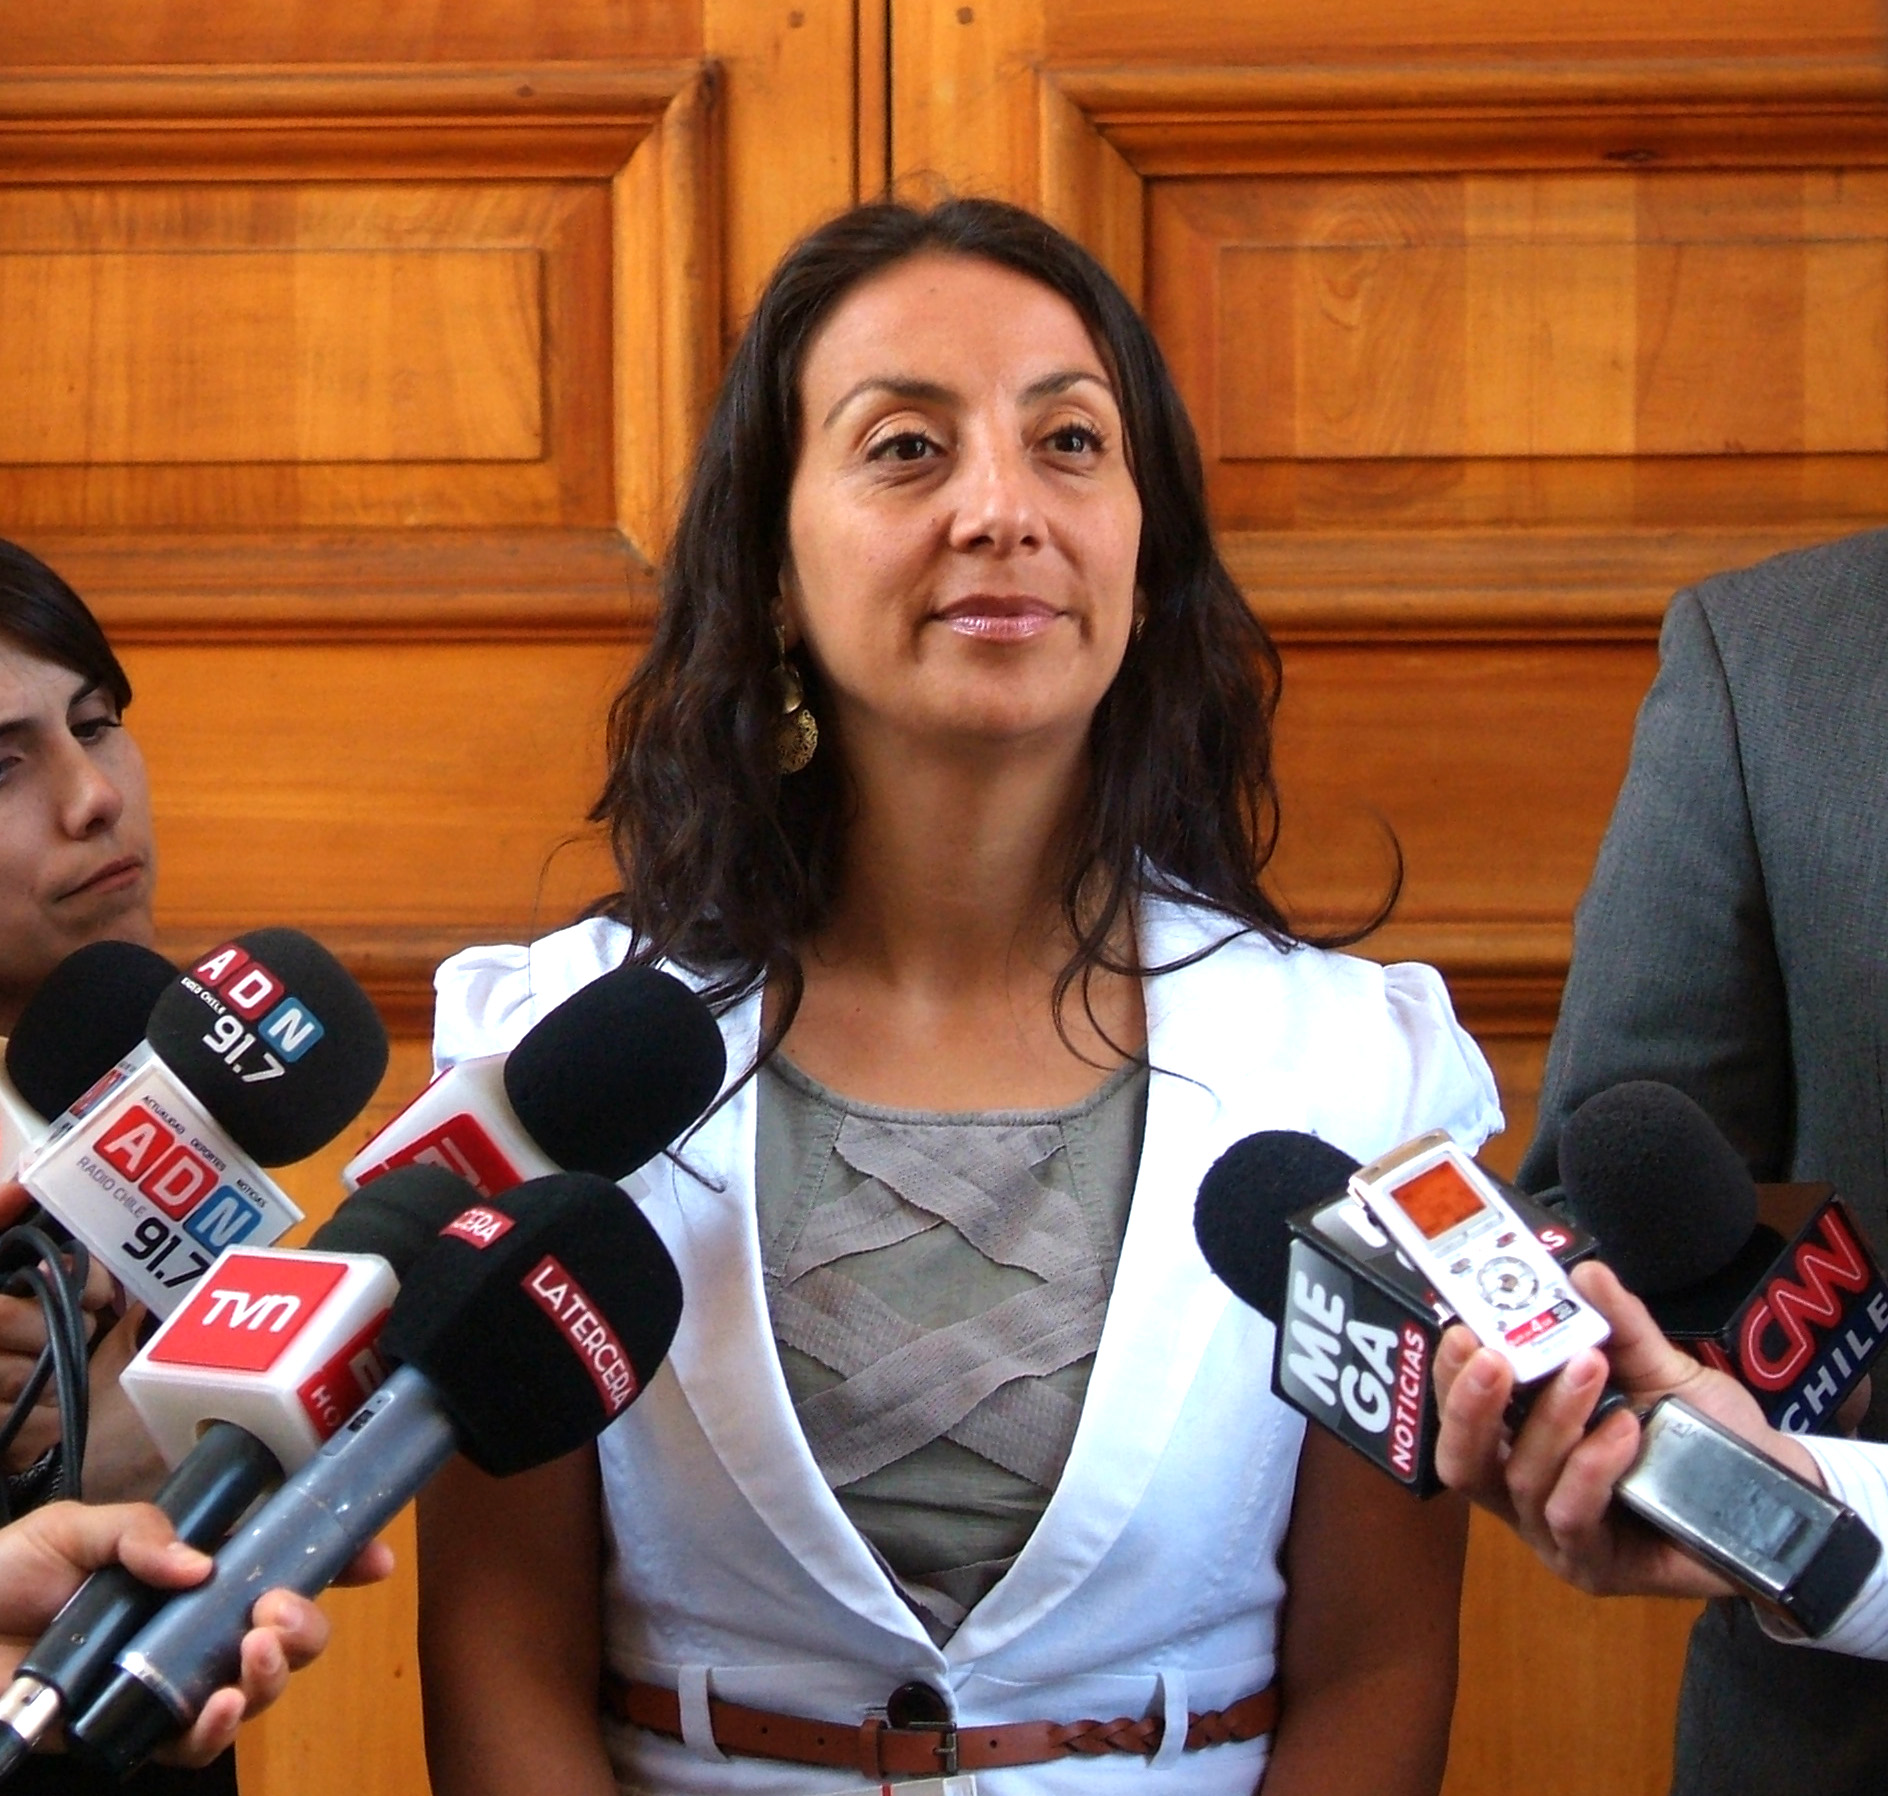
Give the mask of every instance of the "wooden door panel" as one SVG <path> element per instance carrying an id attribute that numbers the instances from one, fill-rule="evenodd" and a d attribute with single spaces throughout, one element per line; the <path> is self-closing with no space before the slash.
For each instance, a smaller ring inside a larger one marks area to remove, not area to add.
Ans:
<path id="1" fill-rule="evenodd" d="M 1349 646 L 1304 643 L 1287 647 L 1285 693 L 1279 716 L 1278 764 L 1285 809 L 1275 879 L 1295 912 L 1324 921 L 1368 916 L 1387 887 L 1393 833 L 1407 868 L 1391 941 L 1405 955 L 1426 943 L 1444 962 L 1467 954 L 1477 934 L 1539 941 L 1548 928 L 1565 942 L 1568 891 L 1583 886 L 1625 767 L 1632 723 L 1654 659 L 1642 644 Z"/>
<path id="2" fill-rule="evenodd" d="M 191 0 L 0 1 L 0 532 L 38 550 L 92 601 L 129 663 L 158 816 L 161 939 L 178 955 L 265 920 L 311 927 L 361 975 L 395 1031 L 393 1067 L 367 1119 L 284 1181 L 315 1219 L 334 1205 L 340 1163 L 425 1080 L 433 964 L 469 939 L 521 938 L 557 926 L 610 882 L 607 857 L 582 821 L 601 775 L 601 721 L 609 694 L 648 637 L 654 567 L 731 332 L 786 242 L 859 191 L 859 117 L 884 118 L 883 29 L 863 31 L 850 0 L 471 0 L 253 0 L 234 8 Z M 402 1569 L 389 1587 L 336 1595 L 334 1647 L 240 1743 L 248 1796 L 422 1792 L 410 1527 L 398 1524 Z"/>
<path id="3" fill-rule="evenodd" d="M 1365 952 L 1437 962 L 1495 1065 L 1511 1127 L 1490 1158 L 1511 1169 L 1525 1144 L 1571 939 L 1570 917 L 1612 802 L 1669 594 L 1705 573 L 1882 520 L 1888 481 L 1888 127 L 1880 10 L 1869 0 L 1799 9 L 1778 0 L 1589 0 L 1550 9 L 1489 0 L 1372 0 L 1320 12 L 1268 0 L 1179 9 L 1142 0 L 1043 0 L 1003 7 L 892 0 L 894 172 L 925 188 L 1000 193 L 1042 208 L 1089 244 L 1146 309 L 1198 427 L 1215 520 L 1231 566 L 1283 648 L 1281 891 L 1310 921 L 1357 921 L 1384 891 L 1393 829 L 1407 858 L 1402 904 Z M 1482 1796 L 1520 1781 L 1553 1791 L 1663 1791 L 1686 1608 L 1642 1603 L 1595 1604 L 1550 1584 L 1505 1536 L 1476 1528 L 1449 1796 Z"/>

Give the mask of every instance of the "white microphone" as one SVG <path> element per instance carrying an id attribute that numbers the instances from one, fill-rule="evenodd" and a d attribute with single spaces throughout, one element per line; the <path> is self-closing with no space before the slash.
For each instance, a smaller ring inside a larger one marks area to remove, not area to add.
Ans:
<path id="1" fill-rule="evenodd" d="M 718 1091 L 726 1066 L 720 1032 L 698 997 L 674 977 L 650 967 L 625 965 L 589 983 L 541 1019 L 508 1055 L 479 1058 L 448 1068 L 362 1149 L 341 1174 L 350 1191 L 403 1164 L 435 1164 L 464 1178 L 485 1198 L 495 1197 L 523 1181 L 568 1169 L 620 1181 L 670 1140 L 675 1093 L 698 1115 Z"/>
<path id="2" fill-rule="evenodd" d="M 386 1032 L 362 990 L 324 948 L 296 930 L 253 931 L 207 956 L 158 995 L 141 1041 L 63 1115 L 20 1170 L 21 1180 L 38 1200 L 98 1257 L 134 1298 L 165 1317 L 225 1248 L 267 1246 L 301 1218 L 301 1211 L 261 1168 L 302 1159 L 330 1140 L 368 1102 L 386 1066 Z"/>

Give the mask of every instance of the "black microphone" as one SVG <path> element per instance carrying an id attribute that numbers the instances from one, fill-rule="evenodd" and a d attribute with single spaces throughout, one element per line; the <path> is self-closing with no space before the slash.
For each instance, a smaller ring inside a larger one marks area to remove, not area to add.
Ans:
<path id="1" fill-rule="evenodd" d="M 121 1565 L 94 1572 L 48 1625 L 0 1695 L 0 1777 L 4 1777 L 60 1719 L 92 1695 L 117 1654 L 174 1593 L 144 1584 Z M 213 1396 L 196 1446 L 175 1466 L 152 1499 L 188 1545 L 212 1550 L 259 1496 L 281 1480 L 283 1469 L 275 1452 L 248 1430 L 216 1416 Z M 379 1255 L 401 1278 L 448 1224 L 475 1200 L 464 1182 L 436 1168 L 410 1166 L 346 1200 L 310 1240 L 308 1248 L 330 1253 Z"/>
<path id="2" fill-rule="evenodd" d="M 54 1125 L 52 1133 L 21 1168 L 21 1180 L 39 1201 L 104 1263 L 133 1296 L 164 1317 L 220 1252 L 234 1244 L 267 1245 L 300 1219 L 300 1211 L 261 1169 L 303 1158 L 326 1143 L 360 1112 L 380 1082 L 389 1057 L 385 1031 L 365 994 L 328 951 L 300 931 L 265 928 L 223 945 L 165 988 L 152 1007 L 142 1041 Z"/>
<path id="3" fill-rule="evenodd" d="M 646 1162 L 684 1127 L 672 1119 L 678 1101 L 692 1121 L 718 1093 L 725 1071 L 725 1046 L 704 1002 L 683 983 L 657 968 L 624 965 L 583 986 L 534 1025 L 509 1054 L 465 1061 L 447 1070 L 361 1149 L 342 1174 L 349 1187 L 366 1183 L 391 1167 L 420 1160 L 447 1166 L 490 1197 L 527 1178 L 570 1169 L 618 1180 Z"/>
<path id="4" fill-rule="evenodd" d="M 1280 1328 L 1273 1373 L 1274 1392 L 1421 1495 L 1438 1487 L 1433 1456 L 1438 1419 L 1432 1376 L 1434 1348 L 1450 1316 L 1403 1261 L 1409 1279 L 1397 1279 L 1370 1239 L 1376 1230 L 1360 1200 L 1347 1196 L 1305 1208 L 1298 1202 L 1315 1182 L 1326 1193 L 1332 1170 L 1345 1178 L 1357 1163 L 1308 1137 L 1275 1131 L 1239 1142 L 1206 1176 L 1196 1209 L 1196 1234 L 1212 1269 Z M 1880 1543 L 1855 1513 L 1676 1398 L 1666 1397 L 1641 1415 L 1641 1451 L 1613 1489 L 1621 1504 L 1743 1590 L 1814 1635 L 1826 1631 L 1854 1598 L 1881 1554 Z M 1565 1264 L 1587 1256 L 1593 1243 L 1551 1219 L 1542 1240 Z M 1627 1400 L 1609 1386 L 1588 1425 Z M 1533 1226 L 1541 1208 L 1511 1193 L 1517 1212 Z"/>
<path id="5" fill-rule="evenodd" d="M 174 1598 L 122 1653 L 104 1691 L 67 1730 L 72 1749 L 122 1775 L 193 1717 L 211 1692 L 233 1676 L 252 1604 L 266 1589 L 284 1585 L 310 1597 L 323 1589 L 458 1448 L 486 1472 L 501 1476 L 547 1462 L 591 1440 L 623 1411 L 656 1372 L 680 1318 L 682 1295 L 676 1270 L 654 1229 L 620 1188 L 597 1175 L 564 1173 L 529 1182 L 481 1205 L 463 1227 L 455 1221 L 408 1272 L 381 1340 L 401 1366 L 343 1429 L 224 1545 L 209 1581 Z"/>
<path id="6" fill-rule="evenodd" d="M 1655 1081 L 1632 1081 L 1594 1095 L 1570 1116 L 1559 1148 L 1567 1212 L 1600 1238 L 1602 1254 L 1627 1286 L 1644 1300 L 1664 1332 L 1706 1362 L 1738 1379 L 1755 1396 L 1771 1425 L 1797 1434 L 1829 1427 L 1888 1339 L 1888 1285 L 1852 1212 L 1828 1184 L 1756 1185 L 1743 1161 L 1703 1109 L 1678 1089 Z"/>
<path id="7" fill-rule="evenodd" d="M 1227 1151 L 1202 1180 L 1195 1211 L 1195 1233 L 1208 1266 L 1245 1302 L 1279 1330 L 1273 1366 L 1273 1391 L 1402 1484 L 1426 1498 L 1442 1488 L 1433 1460 L 1439 1424 L 1431 1374 L 1436 1345 L 1453 1314 L 1346 1185 L 1359 1162 L 1330 1144 L 1302 1132 L 1278 1130 L 1249 1135 Z M 1591 1239 L 1521 1193 L 1506 1193 L 1543 1245 L 1567 1266 L 1592 1253 Z"/>
<path id="8" fill-rule="evenodd" d="M 5 1047 L 5 1077 L 0 1079 L 0 1176 L 12 1177 L 23 1155 L 41 1141 L 53 1119 L 73 1105 L 143 1039 L 148 1017 L 160 993 L 176 979 L 176 969 L 156 951 L 130 942 L 105 941 L 84 945 L 59 962 L 24 1005 Z"/>

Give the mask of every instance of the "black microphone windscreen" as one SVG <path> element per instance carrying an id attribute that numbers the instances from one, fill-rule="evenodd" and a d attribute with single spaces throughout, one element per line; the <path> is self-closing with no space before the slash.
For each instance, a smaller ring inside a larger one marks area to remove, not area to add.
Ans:
<path id="1" fill-rule="evenodd" d="M 1732 1262 L 1749 1241 L 1758 1220 L 1758 1194 L 1747 1166 L 1697 1102 L 1668 1084 L 1647 1080 L 1622 1083 L 1588 1098 L 1567 1120 L 1558 1151 L 1568 1215 L 1598 1238 L 1600 1255 L 1628 1288 L 1645 1297 L 1656 1297 L 1712 1278 Z"/>
<path id="2" fill-rule="evenodd" d="M 703 1001 L 680 981 L 656 968 L 626 965 L 582 987 L 534 1026 L 509 1054 L 502 1072 L 506 1095 L 520 1123 L 549 1159 L 562 1168 L 618 1179 L 650 1159 L 698 1118 L 719 1091 L 726 1065 L 721 1034 Z"/>
<path id="3" fill-rule="evenodd" d="M 267 1167 L 305 1158 L 332 1140 L 366 1106 L 385 1072 L 389 1051 L 386 1032 L 367 994 L 327 950 L 298 929 L 272 928 L 248 932 L 203 958 L 157 998 L 146 1034 L 156 1053 L 252 1160 Z"/>
<path id="4" fill-rule="evenodd" d="M 1208 1171 L 1199 1190 L 1195 1212 L 1195 1237 L 1210 1268 L 1242 1301 L 1276 1323 L 1284 1312 L 1285 1272 L 1290 1252 L 1286 1218 L 1318 1200 L 1340 1194 L 1360 1163 L 1339 1148 L 1300 1131 L 1272 1130 L 1251 1134 L 1229 1148 Z"/>
<path id="5" fill-rule="evenodd" d="M 683 1307 L 680 1278 L 661 1239 L 628 1194 L 598 1174 L 562 1173 L 526 1182 L 480 1203 L 450 1224 L 408 1270 L 379 1340 L 382 1353 L 423 1373 L 451 1416 L 461 1450 L 484 1471 L 501 1477 L 542 1464 L 580 1447 L 601 1432 L 654 1375 L 673 1337 Z"/>
<path id="6" fill-rule="evenodd" d="M 394 1168 L 347 1197 L 309 1239 L 309 1248 L 334 1253 L 373 1253 L 387 1260 L 397 1277 L 403 1278 L 416 1259 L 436 1242 L 440 1229 L 481 1200 L 470 1183 L 440 1166 L 416 1162 Z"/>
<path id="7" fill-rule="evenodd" d="M 135 943 L 102 940 L 76 949 L 55 967 L 24 1006 L 5 1050 L 6 1073 L 17 1092 L 37 1113 L 49 1119 L 60 1115 L 145 1038 L 148 1017 L 161 993 L 176 979 L 176 969 L 160 953 Z"/>

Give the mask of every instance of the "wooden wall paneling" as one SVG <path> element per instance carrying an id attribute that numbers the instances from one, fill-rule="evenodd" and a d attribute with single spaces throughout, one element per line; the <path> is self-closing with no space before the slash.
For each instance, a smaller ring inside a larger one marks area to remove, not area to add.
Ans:
<path id="1" fill-rule="evenodd" d="M 1511 1170 L 1530 1132 L 1578 894 L 1614 795 L 1664 603 L 1691 578 L 1880 518 L 1887 377 L 1883 233 L 1874 198 L 1888 155 L 1881 17 L 1848 0 L 1805 17 L 1771 0 L 1680 0 L 1651 16 L 1623 0 L 1528 12 L 1485 0 L 1368 1 L 1323 16 L 1260 0 L 1180 13 L 1139 0 L 1047 0 L 1007 37 L 950 32 L 951 8 L 935 0 L 896 59 L 894 138 L 905 170 L 936 130 L 938 82 L 977 117 L 960 142 L 960 184 L 1036 203 L 1095 248 L 1144 302 L 1198 426 L 1223 547 L 1286 658 L 1279 754 L 1285 809 L 1278 882 L 1308 921 L 1355 920 L 1383 891 L 1393 828 L 1408 858 L 1404 901 L 1365 952 L 1437 962 L 1496 1068 L 1511 1126 L 1489 1157 Z M 1478 1525 L 1472 1553 L 1451 1796 L 1482 1796 L 1525 1776 L 1557 1790 L 1663 1790 L 1686 1606 L 1594 1603 L 1551 1584 L 1509 1538 Z M 1006 118 L 1032 101 L 1039 117 L 1034 154 L 1017 149 Z"/>
<path id="2" fill-rule="evenodd" d="M 896 186 L 921 194 L 976 194 L 1036 203 L 1042 134 L 1036 67 L 1042 52 L 1044 16 L 1043 0 L 888 0 L 890 22 L 892 175 Z"/>
<path id="3" fill-rule="evenodd" d="M 1548 9 L 1517 0 L 1352 0 L 1342 7 L 1314 10 L 1290 0 L 1228 0 L 1213 8 L 1181 8 L 1133 0 L 1052 0 L 1046 9 L 1043 54 L 1056 61 L 1160 67 L 1277 67 L 1314 77 L 1323 65 L 1346 58 L 1403 62 L 1426 55 L 1517 61 L 1578 51 L 1623 62 L 1661 53 L 1714 51 L 1731 58 L 1766 51 L 1820 51 L 1866 57 L 1881 45 L 1882 19 L 1874 0 L 1817 0 L 1814 6 L 1791 5 L 1788 0 L 1663 0 L 1654 8 L 1629 0 L 1581 0 Z"/>
<path id="4" fill-rule="evenodd" d="M 634 58 L 654 62 L 698 57 L 703 50 L 699 0 L 458 0 L 447 9 L 430 0 L 327 0 L 319 6 L 260 0 L 233 9 L 214 0 L 167 0 L 161 5 L 89 0 L 49 9 L 26 0 L 2 0 L 0 14 L 8 67 L 146 67 L 174 63 L 252 67 L 301 63 L 409 66 L 453 62 L 608 62 Z"/>
<path id="5" fill-rule="evenodd" d="M 719 306 L 703 306 L 703 295 L 721 296 L 722 218 L 717 196 L 721 167 L 714 121 L 720 83 L 706 71 L 682 86 L 655 130 L 613 178 L 616 405 L 617 520 L 625 536 L 652 567 L 660 558 L 697 434 L 711 401 L 722 358 Z"/>
<path id="6" fill-rule="evenodd" d="M 791 243 L 814 224 L 883 187 L 885 120 L 885 0 L 703 0 L 704 45 L 723 70 L 720 128 L 729 177 L 723 186 L 722 310 L 731 344 L 773 266 Z"/>
<path id="7" fill-rule="evenodd" d="M 1040 207 L 1045 216 L 1092 249 L 1138 307 L 1143 301 L 1146 250 L 1145 185 L 1138 173 L 1051 78 L 1038 78 Z"/>

